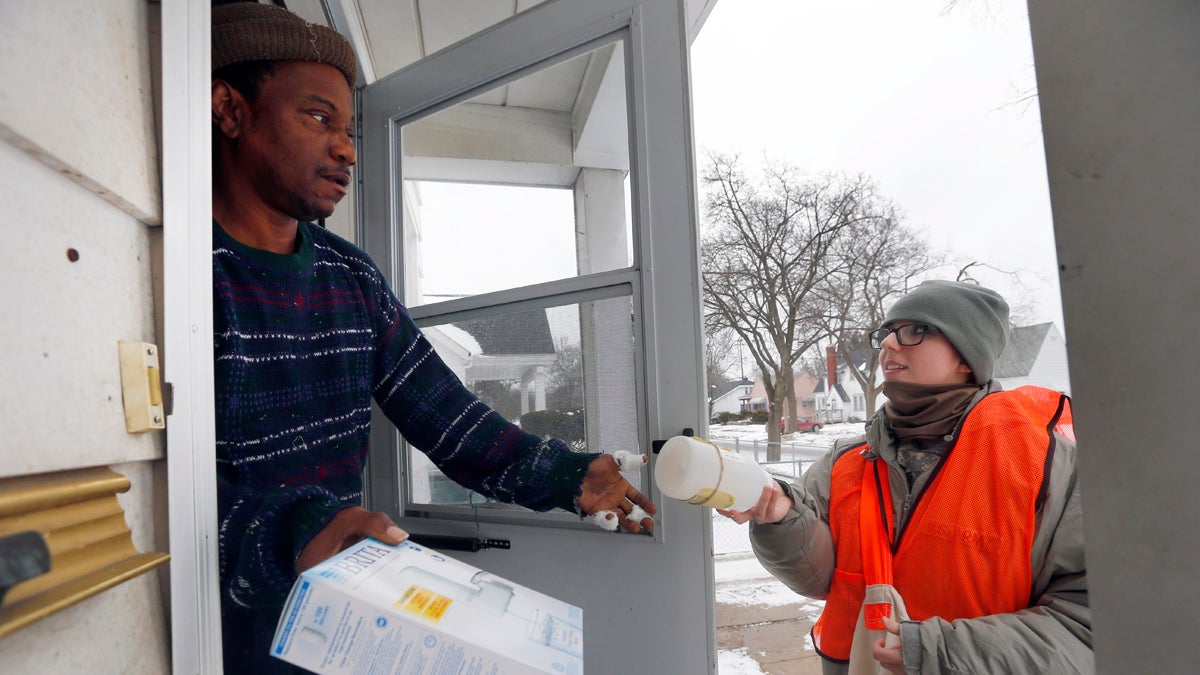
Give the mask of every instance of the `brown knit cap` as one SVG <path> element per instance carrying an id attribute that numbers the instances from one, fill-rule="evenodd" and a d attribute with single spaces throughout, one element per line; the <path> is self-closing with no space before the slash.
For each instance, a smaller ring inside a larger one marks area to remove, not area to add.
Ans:
<path id="1" fill-rule="evenodd" d="M 212 28 L 211 42 L 213 71 L 232 64 L 250 61 L 313 61 L 327 64 L 339 68 L 352 90 L 356 82 L 356 62 L 352 47 L 341 34 L 323 25 L 310 23 L 284 8 L 252 2 L 239 2 L 213 7 L 211 20 Z"/>

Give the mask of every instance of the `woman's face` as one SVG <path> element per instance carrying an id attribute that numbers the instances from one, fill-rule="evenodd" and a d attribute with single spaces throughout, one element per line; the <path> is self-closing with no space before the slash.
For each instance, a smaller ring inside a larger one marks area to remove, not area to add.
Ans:
<path id="1" fill-rule="evenodd" d="M 894 331 L 882 341 L 880 348 L 880 363 L 885 381 L 910 383 L 924 385 L 960 384 L 970 382 L 972 378 L 972 371 L 955 348 L 943 334 L 930 329 L 919 344 L 911 346 L 901 346 Z M 897 329 L 913 322 L 899 321 L 892 324 L 890 328 Z"/>

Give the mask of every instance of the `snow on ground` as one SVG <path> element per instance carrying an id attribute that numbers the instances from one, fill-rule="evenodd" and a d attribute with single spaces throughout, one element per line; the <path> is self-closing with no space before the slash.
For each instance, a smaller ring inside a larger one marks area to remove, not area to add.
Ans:
<path id="1" fill-rule="evenodd" d="M 824 601 L 810 600 L 803 598 L 785 587 L 779 581 L 772 579 L 768 581 L 740 584 L 736 586 L 716 588 L 716 603 L 724 605 L 757 606 L 784 606 L 800 602 L 804 603 L 799 607 L 800 614 L 814 621 L 818 617 L 824 606 Z"/>
<path id="2" fill-rule="evenodd" d="M 782 606 L 800 603 L 797 614 L 814 623 L 824 608 L 825 602 L 800 597 L 787 588 L 767 572 L 752 553 L 735 553 L 716 556 L 714 562 L 716 585 L 715 602 L 720 605 L 763 606 Z M 756 661 L 750 657 L 744 648 L 736 650 L 718 650 L 718 674 L 723 675 L 755 675 L 763 672 Z M 804 635 L 806 650 L 814 650 L 810 635 Z M 726 522 L 733 522 L 720 518 Z"/>
<path id="3" fill-rule="evenodd" d="M 786 587 L 765 570 L 750 550 L 747 525 L 738 525 L 727 519 L 719 516 L 713 519 L 714 549 L 727 548 L 727 552 L 717 552 L 714 558 L 715 595 L 717 604 L 732 605 L 744 605 L 780 606 L 804 602 L 801 611 L 814 617 L 819 614 L 824 602 L 805 600 Z M 744 545 L 738 545 L 738 541 L 745 541 Z"/>
<path id="4" fill-rule="evenodd" d="M 764 673 L 757 661 L 750 657 L 744 647 L 736 650 L 722 650 L 718 652 L 718 674 L 723 675 L 759 675 Z"/>
<path id="5" fill-rule="evenodd" d="M 715 557 L 715 580 L 718 584 L 731 581 L 752 581 L 772 578 L 770 574 L 764 569 L 752 553 L 733 554 L 719 555 Z"/>
<path id="6" fill-rule="evenodd" d="M 710 425 L 709 440 L 720 447 L 735 451 L 757 462 L 774 475 L 784 480 L 798 478 L 812 462 L 824 454 L 839 439 L 862 435 L 864 423 L 840 423 L 829 425 L 816 432 L 797 433 L 784 436 L 779 445 L 781 459 L 768 462 L 768 446 L 764 424 L 736 425 Z"/>
<path id="7" fill-rule="evenodd" d="M 842 423 L 830 424 L 815 432 L 796 433 L 784 435 L 780 441 L 785 444 L 791 443 L 809 447 L 831 447 L 835 441 L 841 438 L 857 436 L 864 432 L 864 423 Z M 739 425 L 735 424 L 712 424 L 709 428 L 709 439 L 714 441 L 738 439 L 747 442 L 760 441 L 765 443 L 767 436 L 764 425 L 760 424 Z"/>

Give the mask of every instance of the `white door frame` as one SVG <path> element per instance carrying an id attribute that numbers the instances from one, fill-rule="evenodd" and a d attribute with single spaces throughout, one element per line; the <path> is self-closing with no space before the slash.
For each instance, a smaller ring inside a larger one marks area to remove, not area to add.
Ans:
<path id="1" fill-rule="evenodd" d="M 208 2 L 164 2 L 162 8 L 162 107 L 164 376 L 170 384 L 171 408 L 167 422 L 171 645 L 173 672 L 177 675 L 220 675 L 222 668 L 217 532 L 212 317 L 210 46 L 210 10 Z"/>

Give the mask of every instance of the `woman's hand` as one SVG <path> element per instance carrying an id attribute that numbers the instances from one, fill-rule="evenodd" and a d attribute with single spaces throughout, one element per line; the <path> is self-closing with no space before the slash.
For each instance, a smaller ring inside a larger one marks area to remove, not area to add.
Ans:
<path id="1" fill-rule="evenodd" d="M 882 668 L 895 675 L 904 675 L 905 671 L 903 662 L 902 649 L 899 636 L 900 624 L 890 617 L 885 617 L 883 621 L 888 634 L 886 638 L 881 638 L 874 643 L 872 650 L 873 657 L 880 663 Z"/>
<path id="2" fill-rule="evenodd" d="M 753 508 L 742 511 L 723 510 L 717 509 L 718 513 L 733 520 L 739 524 L 752 520 L 757 524 L 778 523 L 793 506 L 793 500 L 773 483 L 764 488 L 759 500 Z"/>

